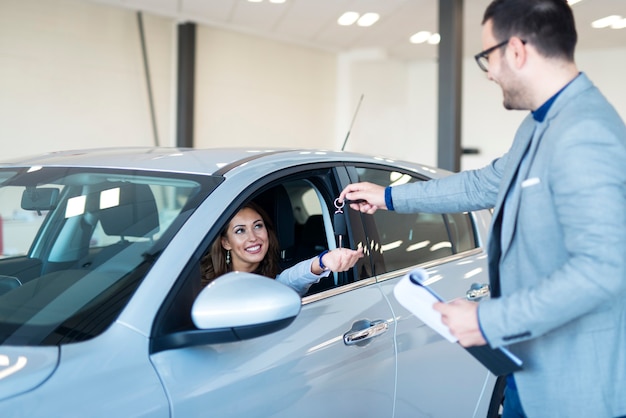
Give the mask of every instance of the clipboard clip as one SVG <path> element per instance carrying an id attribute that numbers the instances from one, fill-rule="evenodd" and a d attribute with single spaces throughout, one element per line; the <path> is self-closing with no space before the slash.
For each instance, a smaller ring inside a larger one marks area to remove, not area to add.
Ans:
<path id="1" fill-rule="evenodd" d="M 490 288 L 488 284 L 473 283 L 470 288 L 466 293 L 466 299 L 470 301 L 478 302 L 482 299 L 490 294 Z"/>

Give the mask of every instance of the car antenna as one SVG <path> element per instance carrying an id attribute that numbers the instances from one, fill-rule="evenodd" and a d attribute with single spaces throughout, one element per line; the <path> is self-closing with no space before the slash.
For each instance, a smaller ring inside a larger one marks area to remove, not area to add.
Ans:
<path id="1" fill-rule="evenodd" d="M 347 141 L 349 137 L 357 115 L 362 101 L 365 94 L 361 94 L 361 95 L 354 113 L 350 126 L 340 151 L 344 151 Z"/>

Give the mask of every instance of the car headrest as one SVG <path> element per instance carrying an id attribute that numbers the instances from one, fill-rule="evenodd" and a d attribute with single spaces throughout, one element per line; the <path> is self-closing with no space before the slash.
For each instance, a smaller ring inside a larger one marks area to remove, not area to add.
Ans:
<path id="1" fill-rule="evenodd" d="M 277 186 L 268 190 L 255 198 L 254 201 L 262 207 L 266 211 L 273 221 L 279 243 L 281 254 L 281 260 L 286 261 L 292 256 L 293 248 L 295 244 L 295 219 L 291 202 L 286 190 L 283 186 Z"/>
<path id="2" fill-rule="evenodd" d="M 113 202 L 111 207 L 101 209 L 98 216 L 105 234 L 111 236 L 136 237 L 142 237 L 151 236 L 159 231 L 159 219 L 157 205 L 153 194 L 149 186 L 144 184 L 122 183 L 114 183 L 100 194 L 109 193 L 113 196 Z"/>

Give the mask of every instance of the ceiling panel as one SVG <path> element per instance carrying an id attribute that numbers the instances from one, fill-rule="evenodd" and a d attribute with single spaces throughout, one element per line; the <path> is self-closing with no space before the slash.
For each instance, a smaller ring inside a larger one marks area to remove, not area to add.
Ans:
<path id="1" fill-rule="evenodd" d="M 333 51 L 348 51 L 356 49 L 383 49 L 387 55 L 400 59 L 436 59 L 437 46 L 409 44 L 409 36 L 421 30 L 436 31 L 438 26 L 438 0 L 287 0 L 282 4 L 274 4 L 264 0 L 260 3 L 251 3 L 246 0 L 84 0 L 124 7 L 233 30 Z M 579 49 L 626 47 L 626 29 L 592 29 L 590 25 L 593 20 L 612 14 L 626 16 L 626 0 L 585 0 L 573 6 L 579 33 Z M 463 47 L 466 55 L 473 55 L 481 49 L 480 38 L 480 24 L 483 12 L 490 0 L 464 0 L 464 28 Z M 350 10 L 362 13 L 374 11 L 381 15 L 379 22 L 368 28 L 339 26 L 335 21 L 343 12 Z"/>
<path id="2" fill-rule="evenodd" d="M 303 0 L 292 0 L 288 13 L 278 24 L 275 29 L 276 34 L 283 35 L 290 37 L 296 37 L 307 42 L 313 42 L 317 40 L 318 35 L 329 27 L 337 26 L 336 21 L 340 14 L 347 10 L 352 0 L 335 0 L 327 6 L 320 7 L 319 2 Z M 329 44 L 324 47 L 328 48 Z"/>
<path id="3" fill-rule="evenodd" d="M 231 0 L 210 1 L 204 0 L 180 0 L 180 8 L 179 13 L 183 14 L 191 18 L 195 17 L 201 20 L 206 20 L 218 22 L 230 22 L 233 11 L 235 5 L 235 1 Z"/>
<path id="4" fill-rule="evenodd" d="M 274 28 L 280 19 L 289 9 L 289 5 L 285 4 L 275 4 L 267 2 L 261 3 L 256 3 L 240 0 L 235 2 L 234 12 L 229 23 L 255 31 L 262 31 L 272 34 Z"/>

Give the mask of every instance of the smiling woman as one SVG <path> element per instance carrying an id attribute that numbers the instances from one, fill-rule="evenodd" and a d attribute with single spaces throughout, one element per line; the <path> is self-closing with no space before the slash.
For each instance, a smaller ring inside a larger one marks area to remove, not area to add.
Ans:
<path id="1" fill-rule="evenodd" d="M 249 202 L 235 214 L 229 223 L 222 231 L 220 235 L 213 243 L 209 252 L 203 259 L 203 284 L 207 285 L 216 278 L 230 271 L 249 272 L 272 278 L 291 287 L 301 295 L 305 295 L 310 286 L 321 279 L 329 276 L 331 272 L 345 271 L 353 267 L 363 255 L 362 249 L 356 250 L 340 248 L 322 252 L 318 255 L 307 260 L 302 261 L 280 272 L 279 257 L 279 243 L 271 220 L 265 211 L 257 204 L 253 202 Z"/>

